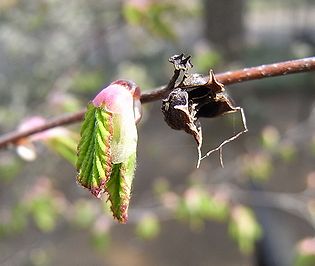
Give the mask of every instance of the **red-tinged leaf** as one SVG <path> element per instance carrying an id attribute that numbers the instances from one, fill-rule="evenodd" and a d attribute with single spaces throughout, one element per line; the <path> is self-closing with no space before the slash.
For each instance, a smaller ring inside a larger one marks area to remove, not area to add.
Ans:
<path id="1" fill-rule="evenodd" d="M 77 179 L 78 183 L 90 190 L 93 195 L 100 197 L 102 192 L 105 190 L 105 185 L 111 174 L 112 163 L 110 146 L 113 134 L 112 119 L 112 114 L 106 111 L 101 107 L 96 107 L 92 104 L 89 104 L 81 130 L 81 139 L 78 148 L 78 155 L 77 166 L 78 172 Z"/>
<path id="2" fill-rule="evenodd" d="M 111 208 L 114 217 L 118 219 L 118 221 L 122 223 L 126 223 L 128 219 L 128 209 L 131 195 L 132 181 L 133 181 L 136 164 L 136 153 L 134 153 L 125 161 L 121 163 L 113 165 L 112 173 L 110 179 L 106 185 L 106 192 L 108 193 L 109 199 L 111 203 Z"/>
<path id="3" fill-rule="evenodd" d="M 136 124 L 141 117 L 140 89 L 134 82 L 126 80 L 119 80 L 112 83 L 98 94 L 89 105 L 86 113 L 84 122 L 81 129 L 81 139 L 78 148 L 78 158 L 77 162 L 78 174 L 77 179 L 80 184 L 90 190 L 93 195 L 100 197 L 102 193 L 106 192 L 111 203 L 111 210 L 113 214 L 120 222 L 125 223 L 128 218 L 128 210 L 131 193 L 132 180 L 133 180 L 136 162 L 137 133 Z"/>

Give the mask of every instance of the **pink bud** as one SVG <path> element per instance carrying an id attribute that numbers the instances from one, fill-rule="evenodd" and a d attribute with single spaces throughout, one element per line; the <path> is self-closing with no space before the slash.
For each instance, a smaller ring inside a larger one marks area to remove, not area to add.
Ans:
<path id="1" fill-rule="evenodd" d="M 102 90 L 93 100 L 92 102 L 94 106 L 98 107 L 102 106 L 108 111 L 112 113 L 123 114 L 121 113 L 130 112 L 132 109 L 134 112 L 134 117 L 136 122 L 140 121 L 141 115 L 140 88 L 132 81 L 125 80 L 117 80 L 112 83 L 107 87 Z"/>

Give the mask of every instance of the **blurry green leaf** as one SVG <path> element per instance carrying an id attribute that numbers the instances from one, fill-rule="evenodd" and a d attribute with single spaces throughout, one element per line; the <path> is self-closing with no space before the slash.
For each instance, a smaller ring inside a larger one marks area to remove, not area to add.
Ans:
<path id="1" fill-rule="evenodd" d="M 226 202 L 210 195 L 209 192 L 205 191 L 201 188 L 197 187 L 193 187 L 186 191 L 183 199 L 179 203 L 177 210 L 177 214 L 179 218 L 190 221 L 193 224 L 197 225 L 201 225 L 201 221 L 205 219 L 213 219 L 218 221 L 222 221 L 226 219 L 228 214 L 228 206 Z"/>
<path id="2" fill-rule="evenodd" d="M 262 146 L 266 149 L 271 151 L 275 149 L 279 143 L 280 137 L 278 130 L 274 127 L 270 126 L 267 126 L 267 127 L 263 129 L 261 139 L 262 137 Z"/>
<path id="3" fill-rule="evenodd" d="M 166 19 L 166 15 L 174 13 L 175 9 L 174 9 L 172 4 L 168 3 L 154 2 L 142 5 L 139 5 L 132 3 L 127 2 L 123 7 L 123 14 L 126 20 L 130 23 L 134 25 L 141 26 L 153 33 L 164 38 L 175 39 L 176 35 L 171 23 Z"/>
<path id="4" fill-rule="evenodd" d="M 56 224 L 56 220 L 58 215 L 57 212 L 56 207 L 53 201 L 53 198 L 47 195 L 37 197 L 31 201 L 30 210 L 35 222 L 39 229 L 40 229 L 45 232 L 49 232 L 53 230 L 55 228 Z"/>
<path id="5" fill-rule="evenodd" d="M 271 159 L 267 154 L 259 153 L 260 154 L 248 155 L 244 158 L 244 169 L 246 174 L 250 177 L 256 180 L 260 181 L 264 181 L 268 179 L 271 174 L 273 170 Z"/>
<path id="6" fill-rule="evenodd" d="M 214 197 L 206 197 L 204 201 L 204 213 L 206 217 L 219 221 L 223 221 L 227 218 L 229 209 L 227 204 L 225 201 L 218 199 Z"/>
<path id="7" fill-rule="evenodd" d="M 140 9 L 135 6 L 131 5 L 127 3 L 123 6 L 123 14 L 128 23 L 133 24 L 138 24 L 142 21 L 144 16 Z"/>
<path id="8" fill-rule="evenodd" d="M 315 255 L 313 254 L 314 255 L 308 254 L 300 254 L 295 258 L 294 265 L 295 266 L 314 266 L 315 264 Z"/>
<path id="9" fill-rule="evenodd" d="M 48 254 L 47 250 L 45 250 L 41 248 L 38 248 L 34 250 L 33 249 L 30 255 L 30 260 L 32 264 L 32 266 L 46 266 L 51 265 L 50 260 L 49 254 Z"/>
<path id="10" fill-rule="evenodd" d="M 81 92 L 94 92 L 96 87 L 97 88 L 101 87 L 104 82 L 104 75 L 100 72 L 94 71 L 96 72 L 81 72 L 77 74 L 74 78 L 73 83 L 73 90 Z"/>
<path id="11" fill-rule="evenodd" d="M 137 234 L 141 237 L 145 239 L 151 239 L 157 236 L 160 231 L 160 225 L 158 220 L 156 216 L 152 214 L 147 214 L 143 216 L 137 225 L 136 230 Z"/>
<path id="12" fill-rule="evenodd" d="M 79 136 L 75 133 L 71 133 L 64 136 L 58 136 L 47 139 L 46 143 L 49 147 L 50 148 L 70 162 L 72 165 L 76 165 L 77 155 L 77 144 L 79 140 Z"/>
<path id="13" fill-rule="evenodd" d="M 92 243 L 96 248 L 103 252 L 104 252 L 110 243 L 110 237 L 108 233 L 109 232 L 93 232 L 91 237 Z"/>
<path id="14" fill-rule="evenodd" d="M 58 113 L 63 112 L 74 112 L 80 109 L 81 109 L 81 104 L 78 98 L 75 97 L 75 95 L 70 94 L 63 91 L 54 91 L 50 93 L 49 98 L 49 102 L 51 106 L 54 110 L 58 110 Z M 71 83 L 71 81 L 66 82 L 65 80 L 64 83 Z"/>
<path id="15" fill-rule="evenodd" d="M 27 211 L 24 205 L 22 204 L 17 206 L 12 210 L 11 217 L 9 224 L 7 224 L 7 226 L 6 230 L 10 233 L 17 233 L 21 231 L 26 227 L 27 223 Z"/>
<path id="16" fill-rule="evenodd" d="M 306 238 L 300 241 L 297 246 L 297 254 L 294 261 L 294 266 L 311 266 L 315 265 L 315 238 L 311 237 L 307 238 Z"/>
<path id="17" fill-rule="evenodd" d="M 87 228 L 92 224 L 95 219 L 97 210 L 95 205 L 93 202 L 86 200 L 80 199 L 75 202 L 73 218 L 72 216 L 74 223 L 83 228 Z"/>
<path id="18" fill-rule="evenodd" d="M 210 51 L 205 50 L 207 51 L 203 51 L 194 55 L 193 60 L 194 58 L 194 66 L 196 66 L 196 68 L 197 72 L 201 72 L 206 73 L 208 72 L 210 68 L 212 68 L 218 64 L 222 59 L 218 52 Z"/>
<path id="19" fill-rule="evenodd" d="M 279 149 L 279 153 L 283 161 L 288 162 L 292 162 L 296 157 L 296 150 L 295 146 L 291 143 L 286 143 L 281 145 L 280 145 Z"/>
<path id="20" fill-rule="evenodd" d="M 21 164 L 20 166 L 19 162 L 12 157 L 8 156 L 5 156 L 5 154 L 3 154 L 0 159 L 0 181 L 4 181 L 7 182 L 14 178 L 18 173 L 20 170 Z"/>
<path id="21" fill-rule="evenodd" d="M 119 64 L 118 72 L 116 76 L 119 77 L 123 76 L 124 78 L 132 80 L 137 80 L 138 83 L 142 85 L 140 86 L 145 89 L 149 89 L 150 88 L 154 85 L 151 79 L 151 75 L 150 75 L 146 66 L 145 65 L 137 64 L 133 62 L 124 61 Z"/>
<path id="22" fill-rule="evenodd" d="M 232 237 L 236 240 L 241 251 L 247 254 L 253 251 L 255 243 L 261 236 L 262 232 L 260 227 L 255 218 L 254 213 L 250 209 L 245 207 L 241 205 L 238 205 L 233 208 L 231 215 L 231 219 L 229 225 L 229 231 Z"/>
<path id="23" fill-rule="evenodd" d="M 154 191 L 157 195 L 161 195 L 165 193 L 169 190 L 169 183 L 167 179 L 165 178 L 159 178 L 154 181 L 153 189 Z"/>
<path id="24" fill-rule="evenodd" d="M 109 230 L 111 225 L 111 221 L 107 215 L 100 215 L 95 221 L 93 225 L 92 232 L 92 242 L 95 247 L 99 249 L 103 252 L 107 247 L 109 243 L 110 238 L 109 235 Z"/>

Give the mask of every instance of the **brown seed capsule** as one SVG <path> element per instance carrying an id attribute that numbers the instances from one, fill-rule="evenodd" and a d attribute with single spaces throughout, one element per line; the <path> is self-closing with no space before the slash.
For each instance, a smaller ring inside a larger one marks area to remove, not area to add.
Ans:
<path id="1" fill-rule="evenodd" d="M 220 158 L 221 164 L 223 167 L 222 151 L 222 147 L 226 144 L 234 140 L 247 131 L 246 121 L 243 109 L 235 105 L 232 100 L 225 91 L 224 85 L 217 81 L 212 70 L 210 70 L 209 77 L 204 77 L 198 74 L 194 74 L 188 75 L 187 72 L 192 66 L 190 60 L 190 56 L 186 57 L 182 54 L 173 56 L 169 60 L 174 66 L 175 69 L 174 74 L 170 82 L 171 88 L 175 88 L 170 93 L 167 98 L 162 101 L 162 110 L 165 120 L 170 127 L 177 130 L 183 130 L 194 137 L 198 145 L 198 160 L 197 167 L 199 167 L 200 161 L 215 151 L 220 151 Z M 225 140 L 216 148 L 209 151 L 203 156 L 201 156 L 202 136 L 201 125 L 199 119 L 201 117 L 211 118 L 234 112 L 240 112 L 244 128 L 242 131 Z M 175 83 L 178 77 L 180 70 L 184 72 L 183 80 L 176 86 Z"/>
<path id="2" fill-rule="evenodd" d="M 162 101 L 162 111 L 164 115 L 165 120 L 170 127 L 176 130 L 183 130 L 189 134 L 193 135 L 193 136 L 198 144 L 198 146 L 201 142 L 201 126 L 199 120 L 196 116 L 196 104 L 189 100 L 189 96 L 188 93 L 180 88 L 177 88 L 171 92 L 167 98 Z"/>

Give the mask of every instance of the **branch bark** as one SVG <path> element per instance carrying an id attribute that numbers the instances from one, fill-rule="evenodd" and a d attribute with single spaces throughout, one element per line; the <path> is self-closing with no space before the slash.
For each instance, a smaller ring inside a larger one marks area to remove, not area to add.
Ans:
<path id="1" fill-rule="evenodd" d="M 275 63 L 248 68 L 216 74 L 216 79 L 225 85 L 264 78 L 311 71 L 315 71 L 315 57 L 310 57 L 301 59 Z M 4 135 L 0 137 L 0 149 L 6 147 L 11 144 L 16 144 L 19 140 L 40 132 L 56 127 L 70 124 L 82 121 L 84 116 L 85 110 L 81 110 L 81 111 L 54 118 L 48 121 L 43 125 L 24 131 L 15 131 Z M 146 103 L 162 99 L 167 96 L 173 86 L 162 86 L 147 93 L 143 93 L 141 96 L 141 102 Z"/>

